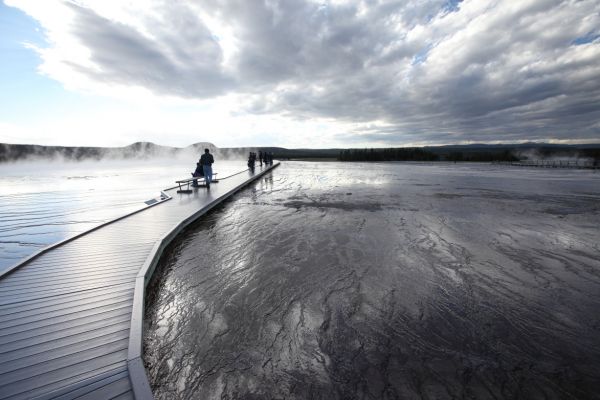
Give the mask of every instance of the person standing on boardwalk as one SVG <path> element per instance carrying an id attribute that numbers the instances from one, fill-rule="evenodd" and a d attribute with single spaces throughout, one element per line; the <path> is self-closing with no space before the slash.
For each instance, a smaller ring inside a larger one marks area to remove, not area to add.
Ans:
<path id="1" fill-rule="evenodd" d="M 209 188 L 212 181 L 212 164 L 214 163 L 214 159 L 208 148 L 206 148 L 205 153 L 201 156 L 200 160 L 200 164 L 202 165 L 203 170 L 206 184 L 207 188 Z"/>

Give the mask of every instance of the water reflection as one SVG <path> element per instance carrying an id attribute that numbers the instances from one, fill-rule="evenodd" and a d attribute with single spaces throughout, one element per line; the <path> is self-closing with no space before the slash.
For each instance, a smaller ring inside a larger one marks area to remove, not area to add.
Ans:
<path id="1" fill-rule="evenodd" d="M 600 321 L 597 310 L 600 305 L 600 263 L 599 259 L 600 177 L 576 171 L 528 171 L 503 169 L 490 166 L 316 163 L 289 162 L 200 221 L 168 250 L 149 289 L 146 320 L 145 357 L 156 398 L 569 398 L 594 398 L 600 385 Z"/>

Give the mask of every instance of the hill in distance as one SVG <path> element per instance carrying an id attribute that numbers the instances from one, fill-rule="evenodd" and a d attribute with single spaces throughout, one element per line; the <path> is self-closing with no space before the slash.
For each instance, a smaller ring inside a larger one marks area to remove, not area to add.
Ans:
<path id="1" fill-rule="evenodd" d="M 73 161 L 96 160 L 119 160 L 164 158 L 184 156 L 189 155 L 190 157 L 199 154 L 204 148 L 208 148 L 212 151 L 216 150 L 216 146 L 211 143 L 205 142 L 199 142 L 184 148 L 179 148 L 159 145 L 149 142 L 137 142 L 130 145 L 122 147 L 91 147 L 69 146 L 52 146 L 17 144 L 10 144 L 0 143 L 0 162 L 8 162 L 28 160 L 50 160 Z"/>
<path id="2" fill-rule="evenodd" d="M 245 159 L 250 151 L 265 151 L 273 153 L 274 157 L 280 159 L 319 159 L 368 161 L 403 160 L 432 161 L 491 161 L 498 160 L 507 161 L 529 159 L 542 159 L 556 157 L 600 159 L 600 144 L 584 144 L 572 145 L 541 143 L 497 144 L 479 144 L 436 146 L 428 146 L 416 148 L 352 149 L 333 148 L 327 149 L 290 149 L 279 147 L 251 147 L 219 148 L 208 142 L 199 142 L 183 148 L 158 145 L 150 142 L 138 142 L 122 147 L 100 147 L 50 146 L 0 143 L 0 162 L 47 160 L 76 161 L 93 160 L 144 160 L 156 158 L 184 158 L 197 159 L 207 147 L 219 159 Z M 382 157 L 386 154 L 397 158 Z M 346 154 L 351 158 L 343 158 Z"/>

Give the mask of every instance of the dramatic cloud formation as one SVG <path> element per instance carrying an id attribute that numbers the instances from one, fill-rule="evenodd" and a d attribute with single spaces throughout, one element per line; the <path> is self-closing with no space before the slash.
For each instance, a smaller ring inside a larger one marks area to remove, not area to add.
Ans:
<path id="1" fill-rule="evenodd" d="M 38 50 L 44 60 L 40 71 L 73 89 L 124 93 L 133 88 L 188 101 L 226 101 L 232 118 L 248 116 L 275 116 L 301 124 L 306 121 L 327 121 L 328 143 L 339 145 L 479 142 L 537 140 L 600 141 L 600 3 L 596 0 L 485 0 L 321 1 L 229 0 L 128 2 L 80 0 L 71 2 L 9 0 L 9 4 L 20 8 L 39 21 L 46 33 L 49 46 Z"/>

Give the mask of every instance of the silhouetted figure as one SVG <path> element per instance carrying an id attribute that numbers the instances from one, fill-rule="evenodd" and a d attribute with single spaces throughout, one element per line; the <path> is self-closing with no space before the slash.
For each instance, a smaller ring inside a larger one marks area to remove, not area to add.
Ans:
<path id="1" fill-rule="evenodd" d="M 252 170 L 254 170 L 255 166 L 256 158 L 256 153 L 252 152 L 249 153 L 248 162 L 248 167 Z"/>
<path id="2" fill-rule="evenodd" d="M 263 164 L 263 162 L 264 156 L 262 151 L 259 151 L 258 154 L 259 162 L 261 167 Z"/>
<path id="3" fill-rule="evenodd" d="M 196 168 L 195 170 L 192 174 L 193 177 L 203 177 L 204 175 L 203 169 L 201 164 L 199 161 L 197 164 L 196 162 Z M 197 180 L 193 180 L 192 186 L 197 187 L 198 187 L 198 182 Z"/>
<path id="4" fill-rule="evenodd" d="M 207 188 L 210 188 L 210 184 L 212 181 L 212 164 L 214 163 L 214 159 L 208 148 L 206 148 L 205 153 L 201 156 L 200 161 L 201 166 L 202 164 L 203 173 L 204 175 Z"/>

